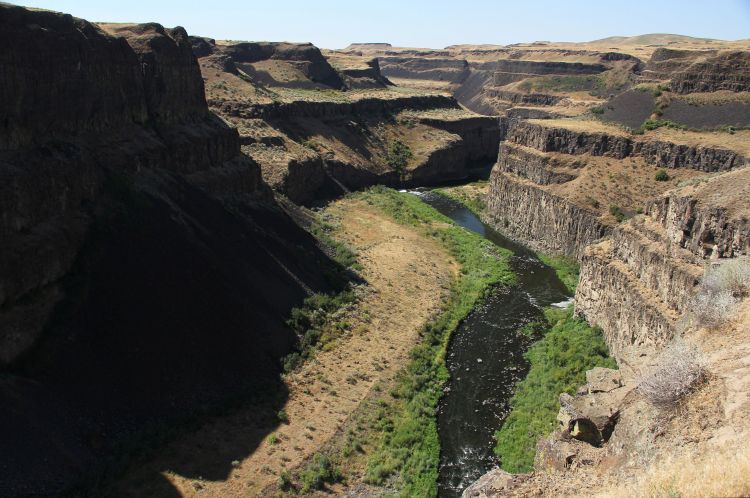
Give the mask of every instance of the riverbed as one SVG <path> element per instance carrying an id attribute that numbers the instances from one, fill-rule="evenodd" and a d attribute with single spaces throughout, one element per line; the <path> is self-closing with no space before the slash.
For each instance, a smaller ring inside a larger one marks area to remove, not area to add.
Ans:
<path id="1" fill-rule="evenodd" d="M 439 406 L 438 426 L 441 448 L 439 483 L 439 496 L 447 498 L 458 497 L 466 487 L 499 463 L 493 451 L 495 443 L 494 434 L 507 415 L 514 387 L 527 373 L 528 366 L 523 356 L 531 341 L 517 331 L 524 324 L 541 319 L 543 308 L 552 305 L 565 306 L 570 298 L 569 292 L 557 276 L 554 270 L 540 261 L 531 250 L 505 237 L 484 223 L 472 212 L 460 203 L 429 191 L 413 191 L 416 195 L 461 226 L 478 233 L 498 246 L 511 250 L 514 254 L 509 261 L 511 268 L 517 276 L 517 285 L 510 287 L 499 286 L 465 319 L 454 333 L 448 350 L 447 364 L 451 377 Z"/>

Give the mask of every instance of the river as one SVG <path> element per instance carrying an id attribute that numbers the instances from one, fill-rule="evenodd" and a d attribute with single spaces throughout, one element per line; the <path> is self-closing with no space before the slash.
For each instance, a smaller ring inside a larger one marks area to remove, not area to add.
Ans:
<path id="1" fill-rule="evenodd" d="M 458 497 L 467 486 L 499 463 L 494 454 L 494 433 L 507 415 L 515 384 L 526 375 L 528 365 L 522 355 L 530 345 L 529 339 L 516 332 L 522 325 L 541 318 L 543 308 L 552 305 L 565 306 L 570 298 L 569 293 L 552 268 L 541 262 L 531 250 L 505 237 L 484 223 L 473 213 L 461 204 L 429 191 L 412 191 L 429 204 L 464 228 L 474 231 L 499 246 L 511 250 L 514 254 L 510 259 L 511 268 L 518 278 L 518 285 L 511 287 L 500 286 L 463 321 L 454 334 L 448 350 L 447 363 L 451 377 L 439 406 L 438 426 L 441 448 L 439 479 L 439 496 L 446 498 Z"/>

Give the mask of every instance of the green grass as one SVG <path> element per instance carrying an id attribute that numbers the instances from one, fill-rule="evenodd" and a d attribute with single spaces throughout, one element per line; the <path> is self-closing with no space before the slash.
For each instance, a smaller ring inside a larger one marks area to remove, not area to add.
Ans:
<path id="1" fill-rule="evenodd" d="M 671 129 L 684 130 L 688 128 L 686 126 L 669 120 L 646 120 L 641 126 L 641 130 L 648 131 L 655 130 L 659 128 L 663 127 Z"/>
<path id="2" fill-rule="evenodd" d="M 530 365 L 529 373 L 518 385 L 511 402 L 512 411 L 496 434 L 495 452 L 501 458 L 501 468 L 512 473 L 524 473 L 532 469 L 538 439 L 554 430 L 559 407 L 558 394 L 565 392 L 572 394 L 585 382 L 585 371 L 597 366 L 616 368 L 616 363 L 610 358 L 600 330 L 590 326 L 583 320 L 573 316 L 571 307 L 565 310 L 551 308 L 545 312 L 548 324 L 541 340 L 532 345 L 525 355 Z"/>
<path id="3" fill-rule="evenodd" d="M 587 91 L 596 90 L 602 88 L 604 84 L 601 78 L 597 75 L 551 75 L 547 76 L 536 77 L 527 79 L 518 85 L 519 89 L 529 92 L 542 92 L 549 91 L 558 92 Z"/>
<path id="4" fill-rule="evenodd" d="M 453 284 L 441 315 L 420 330 L 421 342 L 412 350 L 410 363 L 398 374 L 395 388 L 391 392 L 392 401 L 382 405 L 376 415 L 375 436 L 378 440 L 368 459 L 365 481 L 372 484 L 393 486 L 395 496 L 414 497 L 436 497 L 440 447 L 436 422 L 436 410 L 443 386 L 450 376 L 444 361 L 450 335 L 494 284 L 512 284 L 515 278 L 508 267 L 507 260 L 511 253 L 496 246 L 475 233 L 465 230 L 413 195 L 400 193 L 383 187 L 374 187 L 370 190 L 354 195 L 392 217 L 399 223 L 410 225 L 437 239 L 445 246 L 461 265 L 460 276 Z"/>
<path id="5" fill-rule="evenodd" d="M 482 197 L 475 195 L 471 195 L 460 188 L 450 187 L 434 189 L 433 192 L 453 200 L 462 204 L 472 211 L 476 216 L 481 218 L 483 216 L 487 206 L 486 202 Z M 475 184 L 486 184 L 486 181 L 479 181 Z"/>
<path id="6" fill-rule="evenodd" d="M 536 256 L 545 264 L 554 269 L 558 277 L 564 284 L 571 294 L 575 294 L 576 289 L 579 279 L 579 272 L 580 268 L 578 262 L 574 257 L 566 256 L 556 256 L 548 255 L 537 251 Z"/>

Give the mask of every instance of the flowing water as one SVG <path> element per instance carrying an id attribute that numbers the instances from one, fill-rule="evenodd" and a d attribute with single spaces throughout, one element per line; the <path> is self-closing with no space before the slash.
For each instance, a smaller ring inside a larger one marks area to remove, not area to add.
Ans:
<path id="1" fill-rule="evenodd" d="M 498 463 L 494 453 L 494 433 L 507 415 L 514 386 L 528 371 L 523 355 L 530 341 L 516 332 L 522 325 L 542 317 L 542 308 L 556 304 L 564 307 L 569 300 L 569 293 L 552 269 L 541 262 L 529 249 L 510 240 L 483 223 L 468 209 L 459 203 L 428 191 L 415 192 L 427 203 L 465 228 L 476 232 L 499 246 L 514 251 L 509 265 L 518 278 L 518 285 L 509 288 L 499 287 L 463 321 L 454 334 L 448 350 L 447 363 L 451 376 L 445 396 L 441 400 L 438 415 L 438 428 L 441 445 L 439 484 L 439 497 L 459 497 L 464 489 Z"/>

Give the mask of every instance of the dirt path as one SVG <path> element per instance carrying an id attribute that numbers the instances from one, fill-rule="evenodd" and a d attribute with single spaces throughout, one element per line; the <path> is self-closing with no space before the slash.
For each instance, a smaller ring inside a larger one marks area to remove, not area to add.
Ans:
<path id="1" fill-rule="evenodd" d="M 408 227 L 399 225 L 364 202 L 346 199 L 333 204 L 327 211 L 341 221 L 336 236 L 348 242 L 358 254 L 363 276 L 369 285 L 347 319 L 351 330 L 328 351 L 318 353 L 315 358 L 284 380 L 290 392 L 284 409 L 289 419 L 288 424 L 281 424 L 272 437 L 265 436 L 262 427 L 252 424 L 253 415 L 246 410 L 210 422 L 197 431 L 168 445 L 146 466 L 129 475 L 118 487 L 124 494 L 145 496 L 158 490 L 145 487 L 143 475 L 159 471 L 182 496 L 218 497 L 262 495 L 263 489 L 277 482 L 282 471 L 299 466 L 334 436 L 377 383 L 391 378 L 407 361 L 409 352 L 417 340 L 418 329 L 438 311 L 442 297 L 460 268 L 440 244 Z M 200 457 L 189 471 L 172 472 L 170 463 L 177 457 L 191 466 L 191 454 L 226 455 L 227 462 L 221 462 L 229 471 L 225 479 L 214 480 L 200 477 L 213 474 L 195 467 Z M 248 440 L 243 431 L 257 431 L 256 440 L 264 436 L 264 440 L 250 452 L 236 448 L 238 440 Z"/>

